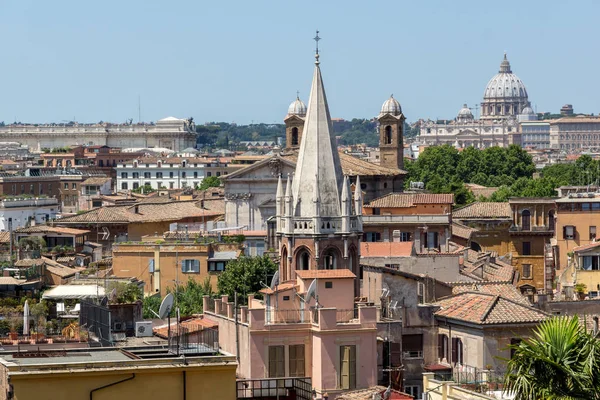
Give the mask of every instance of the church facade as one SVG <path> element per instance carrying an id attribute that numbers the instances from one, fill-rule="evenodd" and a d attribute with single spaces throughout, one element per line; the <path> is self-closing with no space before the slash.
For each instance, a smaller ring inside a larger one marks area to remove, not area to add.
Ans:
<path id="1" fill-rule="evenodd" d="M 493 146 L 507 147 L 511 142 L 511 136 L 516 134 L 519 130 L 519 120 L 523 120 L 523 115 L 528 116 L 534 114 L 529 102 L 527 91 L 524 84 L 517 75 L 513 73 L 509 62 L 505 54 L 498 73 L 492 77 L 485 88 L 483 100 L 481 104 L 481 116 L 479 120 L 475 118 L 470 108 L 466 104 L 460 109 L 456 118 L 452 120 L 441 120 L 435 121 L 429 120 L 421 121 L 420 126 L 419 142 L 426 145 L 440 145 L 447 144 L 459 148 L 469 147 L 486 148 Z"/>
<path id="2" fill-rule="evenodd" d="M 226 176 L 222 178 L 225 189 L 225 210 L 226 226 L 239 227 L 245 226 L 248 230 L 263 231 L 267 229 L 267 220 L 276 215 L 276 194 L 278 186 L 278 177 L 291 175 L 294 181 L 299 178 L 295 175 L 297 165 L 300 161 L 300 150 L 304 141 L 307 124 L 307 107 L 298 97 L 290 106 L 284 120 L 286 127 L 286 147 L 272 156 Z M 362 192 L 363 200 L 366 202 L 389 193 L 402 191 L 406 173 L 403 169 L 403 133 L 405 119 L 398 101 L 391 96 L 383 105 L 378 117 L 380 124 L 380 143 L 382 154 L 380 164 L 375 164 L 338 151 L 334 144 L 333 148 L 340 163 L 342 174 L 346 176 L 353 190 L 358 186 Z M 330 118 L 327 123 L 321 120 L 321 124 L 331 123 Z M 332 135 L 330 124 L 327 131 Z"/>

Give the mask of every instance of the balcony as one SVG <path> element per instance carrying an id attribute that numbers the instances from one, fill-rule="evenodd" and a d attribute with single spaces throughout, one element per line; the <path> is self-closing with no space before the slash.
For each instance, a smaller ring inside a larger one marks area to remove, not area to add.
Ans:
<path id="1" fill-rule="evenodd" d="M 408 224 L 440 224 L 442 225 L 451 223 L 451 215 L 363 215 L 363 226 L 374 225 L 385 225 Z"/>
<path id="2" fill-rule="evenodd" d="M 509 234 L 514 235 L 554 235 L 554 227 L 551 228 L 547 226 L 535 226 L 525 227 L 518 225 L 514 225 L 509 228 Z"/>

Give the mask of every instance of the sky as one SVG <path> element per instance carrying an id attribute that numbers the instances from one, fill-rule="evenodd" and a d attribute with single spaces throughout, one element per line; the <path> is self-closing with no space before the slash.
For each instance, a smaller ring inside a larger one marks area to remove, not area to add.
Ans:
<path id="1" fill-rule="evenodd" d="M 168 117 L 194 118 L 196 122 L 281 123 L 297 91 L 306 103 L 314 66 L 315 29 L 320 30 L 321 67 L 332 118 L 373 118 L 391 93 L 398 99 L 409 122 L 424 118 L 454 118 L 464 102 L 473 107 L 481 102 L 487 81 L 497 72 L 505 50 L 513 70 L 526 85 L 530 100 L 538 112 L 547 111 L 557 113 L 563 104 L 572 103 L 576 112 L 600 113 L 598 72 L 600 61 L 598 46 L 600 1 L 559 2 L 555 1 L 384 1 L 344 0 L 265 1 L 147 0 L 60 1 L 0 0 L 0 121 L 39 123 L 68 121 L 91 122 L 123 122 L 129 119 L 147 121 Z"/>

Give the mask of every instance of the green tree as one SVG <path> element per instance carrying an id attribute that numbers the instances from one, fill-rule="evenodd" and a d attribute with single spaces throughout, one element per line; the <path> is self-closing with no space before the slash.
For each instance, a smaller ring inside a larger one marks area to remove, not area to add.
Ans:
<path id="1" fill-rule="evenodd" d="M 159 295 L 151 295 L 153 296 L 148 296 L 143 299 L 143 319 L 153 319 L 157 316 L 153 313 L 158 313 L 161 302 L 162 301 Z"/>
<path id="2" fill-rule="evenodd" d="M 212 187 L 218 187 L 221 185 L 221 181 L 218 177 L 212 176 L 211 177 L 207 177 L 203 179 L 201 183 L 197 188 L 197 190 L 205 190 Z"/>
<path id="3" fill-rule="evenodd" d="M 138 188 L 134 189 L 132 189 L 132 192 L 140 194 L 138 193 L 141 193 L 146 194 L 151 193 L 156 191 L 151 185 L 145 184 L 147 185 L 139 186 Z"/>
<path id="4" fill-rule="evenodd" d="M 114 289 L 115 293 L 114 299 L 109 299 L 114 303 L 122 304 L 127 303 L 132 303 L 142 299 L 143 295 L 142 289 L 135 283 L 115 282 L 109 282 L 106 286 L 106 293 L 110 294 Z"/>
<path id="5" fill-rule="evenodd" d="M 277 268 L 276 264 L 267 255 L 260 257 L 249 257 L 243 256 L 227 264 L 225 271 L 220 274 L 217 285 L 220 293 L 229 295 L 232 300 L 236 291 L 242 303 L 246 304 L 248 295 L 254 293 L 258 295 L 259 290 L 263 289 L 263 284 L 268 285 Z"/>
<path id="6" fill-rule="evenodd" d="M 514 354 L 507 364 L 508 371 L 505 377 L 505 390 L 515 395 L 514 400 L 549 399 L 600 399 L 600 376 L 597 372 L 600 367 L 600 342 L 592 334 L 585 331 L 576 317 L 555 317 L 544 322 L 535 330 L 533 337 L 522 341 L 518 344 L 510 347 Z"/>

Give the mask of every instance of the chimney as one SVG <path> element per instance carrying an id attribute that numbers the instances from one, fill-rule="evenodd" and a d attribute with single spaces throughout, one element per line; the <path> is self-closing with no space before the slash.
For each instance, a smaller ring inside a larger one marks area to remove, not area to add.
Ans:
<path id="1" fill-rule="evenodd" d="M 400 231 L 398 230 L 393 230 L 392 235 L 392 241 L 395 242 L 400 242 Z"/>

